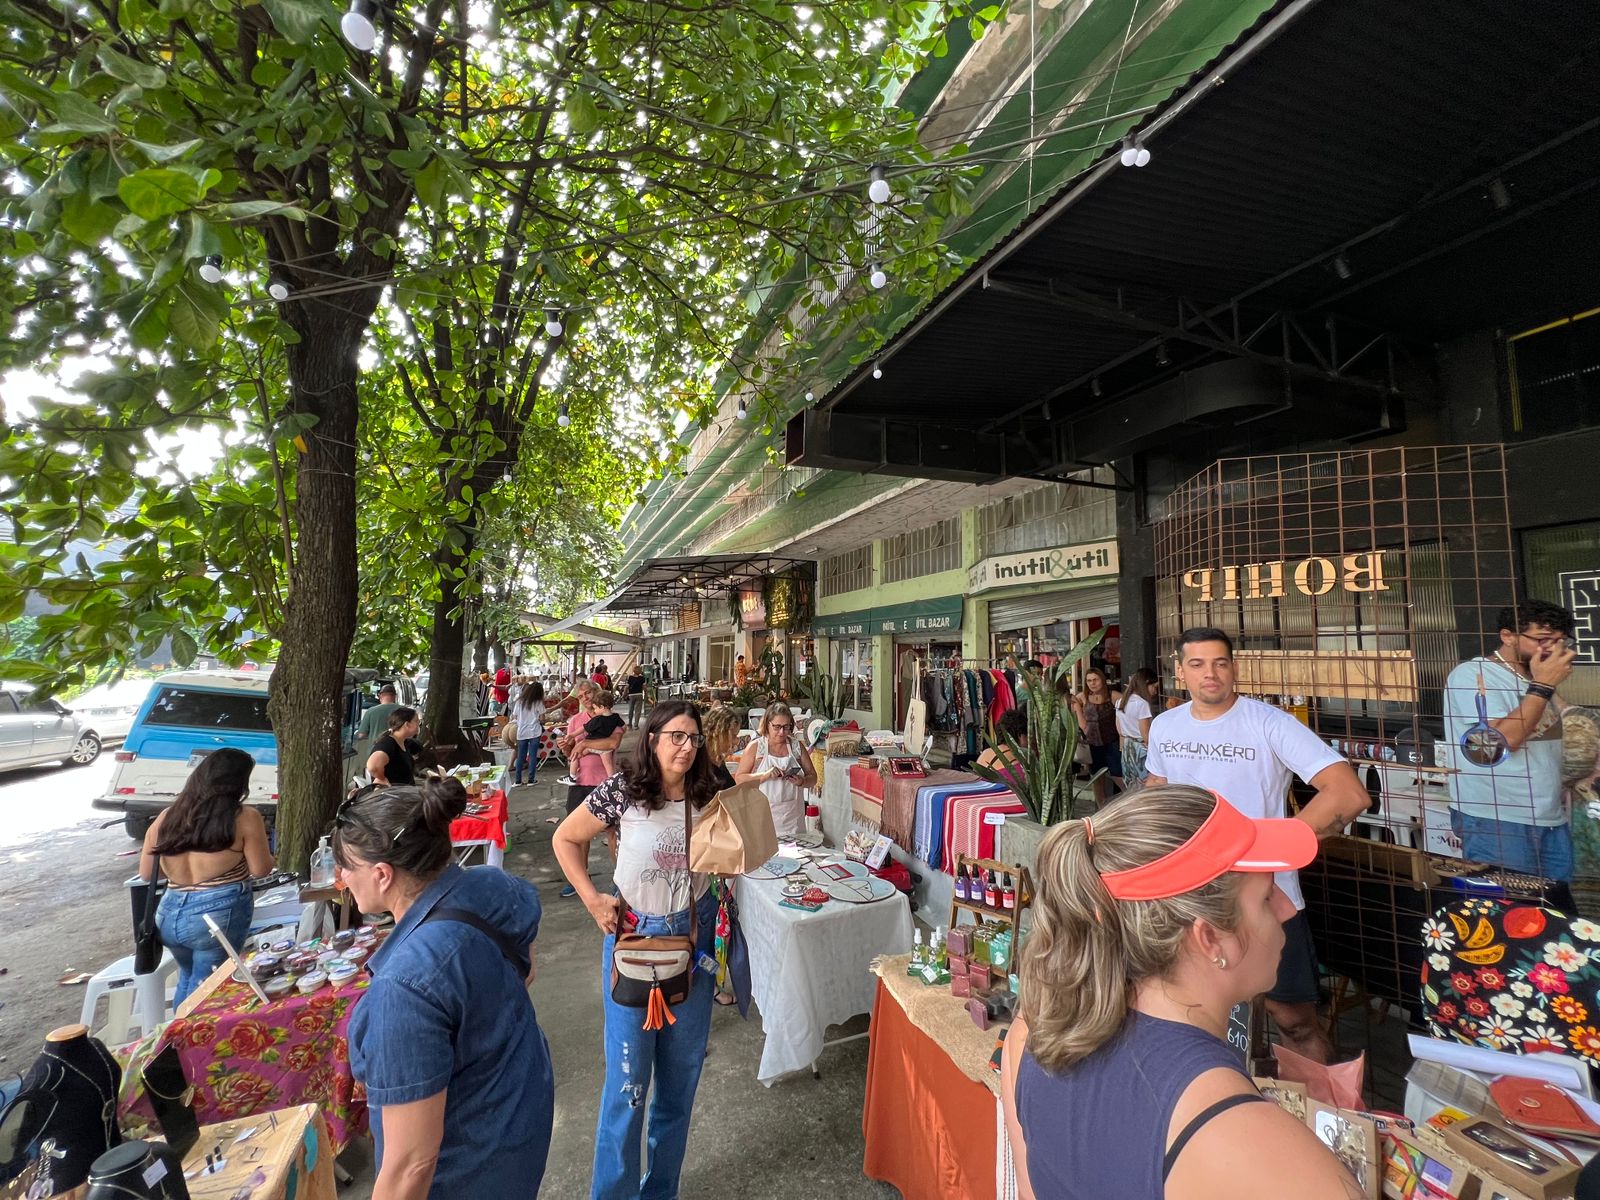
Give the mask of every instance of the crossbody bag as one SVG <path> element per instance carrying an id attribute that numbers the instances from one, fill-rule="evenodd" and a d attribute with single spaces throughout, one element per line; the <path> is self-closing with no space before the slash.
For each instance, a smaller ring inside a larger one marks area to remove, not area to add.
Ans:
<path id="1" fill-rule="evenodd" d="M 676 1022 L 670 1007 L 684 1001 L 689 995 L 697 944 L 697 903 L 694 895 L 693 874 L 690 870 L 689 903 L 690 925 L 688 934 L 650 936 L 619 932 L 615 938 L 611 966 L 611 995 L 614 1002 L 625 1007 L 646 1009 L 643 1028 L 654 1031 Z M 684 799 L 686 871 L 693 825 L 690 799 Z"/>

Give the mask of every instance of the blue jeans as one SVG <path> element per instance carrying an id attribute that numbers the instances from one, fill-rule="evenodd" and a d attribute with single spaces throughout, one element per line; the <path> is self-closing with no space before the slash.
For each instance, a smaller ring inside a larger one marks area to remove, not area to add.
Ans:
<path id="1" fill-rule="evenodd" d="M 538 762 L 538 754 L 542 741 L 542 736 L 518 740 L 512 766 L 513 780 L 518 784 L 522 783 L 524 763 L 527 764 L 528 776 L 527 783 L 535 782 Z"/>
<path id="2" fill-rule="evenodd" d="M 613 935 L 604 939 L 601 988 L 603 997 L 606 1070 L 596 1132 L 590 1200 L 676 1200 L 695 1093 L 703 1065 L 713 1007 L 714 974 L 696 966 L 689 997 L 670 1011 L 677 1021 L 659 1030 L 644 1030 L 644 1010 L 616 1005 L 609 996 Z M 714 944 L 717 900 L 708 889 L 698 906 L 698 950 L 710 954 Z M 688 909 L 667 917 L 642 916 L 637 932 L 649 936 L 688 933 Z M 649 1094 L 648 1171 L 641 1179 L 640 1148 Z"/>
<path id="3" fill-rule="evenodd" d="M 1450 814 L 1452 828 L 1462 840 L 1464 859 L 1500 865 L 1511 870 L 1569 883 L 1574 875 L 1574 853 L 1570 825 L 1541 826 L 1474 816 L 1452 808 Z"/>
<path id="4" fill-rule="evenodd" d="M 164 944 L 171 952 L 180 969 L 173 1004 L 177 1006 L 226 959 L 227 955 L 202 918 L 209 913 L 238 951 L 248 936 L 253 912 L 253 894 L 247 881 L 194 891 L 177 890 L 169 886 L 158 907 L 157 924 Z"/>

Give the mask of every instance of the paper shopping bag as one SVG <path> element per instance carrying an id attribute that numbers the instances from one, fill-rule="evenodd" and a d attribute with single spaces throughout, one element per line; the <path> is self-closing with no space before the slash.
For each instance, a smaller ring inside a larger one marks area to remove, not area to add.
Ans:
<path id="1" fill-rule="evenodd" d="M 726 875 L 743 874 L 760 866 L 777 854 L 778 844 L 770 803 L 757 785 L 748 783 L 718 792 L 699 814 L 693 829 L 689 854 L 691 870 Z"/>

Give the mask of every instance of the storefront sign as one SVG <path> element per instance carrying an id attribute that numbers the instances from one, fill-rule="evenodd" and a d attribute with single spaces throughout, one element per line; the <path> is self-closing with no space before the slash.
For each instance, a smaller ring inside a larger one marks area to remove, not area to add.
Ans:
<path id="1" fill-rule="evenodd" d="M 1309 596 L 1323 596 L 1339 586 L 1344 591 L 1358 593 L 1388 591 L 1383 572 L 1383 556 L 1380 551 L 1344 555 L 1339 561 L 1325 557 L 1313 557 L 1290 563 L 1281 560 L 1188 571 L 1182 577 L 1183 586 L 1196 594 L 1197 601 L 1273 598 L 1286 596 L 1286 581 L 1302 594 Z"/>
<path id="2" fill-rule="evenodd" d="M 767 609 L 761 593 L 753 589 L 745 589 L 738 594 L 739 621 L 740 627 L 746 630 L 757 630 L 767 628 Z"/>
<path id="3" fill-rule="evenodd" d="M 1115 538 L 1068 547 L 1062 547 L 990 557 L 969 568 L 969 594 L 995 588 L 1035 583 L 1054 583 L 1117 575 L 1119 571 L 1118 547 Z"/>
<path id="4" fill-rule="evenodd" d="M 930 633 L 955 631 L 961 628 L 963 597 L 951 596 L 817 617 L 813 620 L 813 634 L 829 638 L 884 634 Z"/>

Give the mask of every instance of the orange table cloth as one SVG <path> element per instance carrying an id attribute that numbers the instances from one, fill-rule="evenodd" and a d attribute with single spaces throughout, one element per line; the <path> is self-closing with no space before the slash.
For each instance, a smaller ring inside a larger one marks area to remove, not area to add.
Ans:
<path id="1" fill-rule="evenodd" d="M 880 978 L 871 1019 L 869 1056 L 863 1119 L 865 1142 L 864 1173 L 870 1178 L 892 1184 L 909 1200 L 993 1200 L 996 1194 L 996 1153 L 995 1097 L 989 1089 L 967 1077 L 940 1046 L 911 1022 L 901 1005 Z"/>

